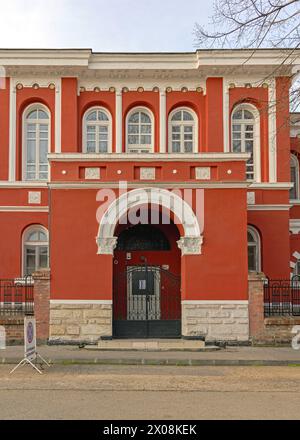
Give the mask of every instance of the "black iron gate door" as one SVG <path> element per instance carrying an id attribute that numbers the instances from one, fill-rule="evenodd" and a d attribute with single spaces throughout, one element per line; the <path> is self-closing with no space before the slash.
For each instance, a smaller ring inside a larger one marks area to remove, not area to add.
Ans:
<path id="1" fill-rule="evenodd" d="M 114 337 L 119 338 L 175 338 L 181 336 L 181 288 L 180 276 L 175 275 L 157 266 L 133 266 L 127 267 L 124 272 L 114 277 Z"/>

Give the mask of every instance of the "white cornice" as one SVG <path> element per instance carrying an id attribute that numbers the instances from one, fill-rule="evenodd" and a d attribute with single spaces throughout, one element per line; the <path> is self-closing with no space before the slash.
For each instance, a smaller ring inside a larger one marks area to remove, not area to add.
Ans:
<path id="1" fill-rule="evenodd" d="M 290 221 L 289 230 L 293 233 L 291 234 L 296 235 L 300 233 L 300 219 L 290 219 Z"/>
<path id="2" fill-rule="evenodd" d="M 48 213 L 49 211 L 49 207 L 45 206 L 0 206 L 0 212 L 44 212 Z"/>
<path id="3" fill-rule="evenodd" d="M 249 153 L 208 153 L 186 154 L 129 154 L 123 153 L 119 154 L 115 153 L 111 154 L 92 154 L 70 153 L 68 154 L 49 154 L 48 158 L 50 162 L 118 162 L 116 161 L 125 162 L 146 162 L 150 163 L 163 161 L 186 162 L 226 162 L 245 161 L 249 159 Z"/>
<path id="4" fill-rule="evenodd" d="M 288 182 L 284 182 L 272 183 L 263 182 L 261 183 L 252 183 L 249 188 L 251 190 L 290 190 L 293 186 L 294 185 Z"/>
<path id="5" fill-rule="evenodd" d="M 267 205 L 248 205 L 248 211 L 288 211 L 291 209 L 291 205 L 283 205 L 277 204 L 279 205 L 269 205 L 265 204 Z"/>
<path id="6" fill-rule="evenodd" d="M 48 184 L 47 182 L 28 182 L 22 181 L 14 182 L 0 181 L 0 189 L 9 189 L 13 188 L 24 189 L 43 189 L 47 188 Z"/>
<path id="7" fill-rule="evenodd" d="M 204 67 L 239 66 L 247 67 L 272 66 L 280 66 L 284 64 L 286 68 L 290 69 L 294 66 L 300 64 L 300 50 L 294 50 L 291 57 L 291 50 L 283 49 L 263 49 L 254 51 L 248 50 L 199 50 L 195 52 L 185 53 L 94 53 L 89 49 L 0 49 L 0 65 L 5 67 L 38 66 L 77 67 L 82 68 L 87 67 L 91 70 L 117 70 L 121 69 L 134 70 L 138 69 L 149 70 L 157 69 L 190 70 L 200 70 Z"/>
<path id="8" fill-rule="evenodd" d="M 136 189 L 150 187 L 156 187 L 166 189 L 168 190 L 179 189 L 245 189 L 249 186 L 247 182 L 222 182 L 200 183 L 190 182 L 192 183 L 180 182 L 150 182 L 148 183 L 143 181 L 139 183 L 137 182 L 127 182 L 126 188 L 131 189 Z M 91 189 L 96 189 L 96 190 L 105 188 L 114 189 L 120 189 L 120 182 L 57 182 L 49 184 L 49 188 L 54 189 L 78 189 L 82 190 Z"/>

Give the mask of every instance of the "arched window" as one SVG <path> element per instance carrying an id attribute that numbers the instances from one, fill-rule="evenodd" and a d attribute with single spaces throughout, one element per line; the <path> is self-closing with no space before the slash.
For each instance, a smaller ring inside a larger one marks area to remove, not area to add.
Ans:
<path id="1" fill-rule="evenodd" d="M 85 114 L 83 118 L 83 151 L 86 153 L 110 153 L 112 150 L 112 128 L 111 115 L 106 109 L 102 108 L 93 108 L 88 110 Z"/>
<path id="2" fill-rule="evenodd" d="M 293 154 L 291 154 L 291 161 L 290 165 L 291 175 L 291 182 L 294 186 L 290 190 L 290 198 L 291 200 L 295 200 L 299 199 L 299 162 L 297 157 Z"/>
<path id="3" fill-rule="evenodd" d="M 50 118 L 48 109 L 44 106 L 40 104 L 32 105 L 26 109 L 23 115 L 24 130 L 23 147 L 23 153 L 24 163 L 23 172 L 24 180 L 48 180 L 48 161 L 47 156 L 50 149 Z"/>
<path id="4" fill-rule="evenodd" d="M 246 171 L 247 180 L 251 180 L 260 181 L 260 144 L 259 140 L 260 124 L 259 112 L 253 105 L 247 104 L 240 104 L 234 110 L 232 116 L 232 151 L 238 153 L 250 153 L 251 157 L 247 162 Z"/>
<path id="5" fill-rule="evenodd" d="M 260 236 L 258 232 L 254 227 L 250 226 L 248 226 L 248 231 L 247 229 L 248 235 L 248 268 L 249 272 L 261 272 L 261 247 Z"/>
<path id="6" fill-rule="evenodd" d="M 172 112 L 169 117 L 169 152 L 174 153 L 190 153 L 197 152 L 198 124 L 197 116 L 194 112 L 189 109 L 185 108 L 180 108 L 182 109 L 177 109 Z"/>
<path id="7" fill-rule="evenodd" d="M 154 138 L 154 120 L 153 115 L 148 109 L 144 108 L 136 108 L 131 110 L 127 116 L 126 127 L 127 125 L 127 152 L 132 153 L 148 153 L 153 152 Z"/>
<path id="8" fill-rule="evenodd" d="M 23 270 L 24 276 L 30 276 L 39 269 L 43 269 L 48 267 L 49 263 L 49 246 L 48 231 L 44 228 L 40 226 L 32 226 L 26 230 L 23 236 Z"/>

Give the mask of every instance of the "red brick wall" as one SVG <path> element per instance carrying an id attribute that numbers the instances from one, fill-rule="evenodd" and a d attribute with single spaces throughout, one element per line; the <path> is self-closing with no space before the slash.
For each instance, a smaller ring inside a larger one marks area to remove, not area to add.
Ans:
<path id="1" fill-rule="evenodd" d="M 34 309 L 36 321 L 37 329 L 37 340 L 43 342 L 47 341 L 49 338 L 49 332 L 50 310 L 50 270 L 44 270 L 38 272 L 33 275 L 34 281 Z"/>

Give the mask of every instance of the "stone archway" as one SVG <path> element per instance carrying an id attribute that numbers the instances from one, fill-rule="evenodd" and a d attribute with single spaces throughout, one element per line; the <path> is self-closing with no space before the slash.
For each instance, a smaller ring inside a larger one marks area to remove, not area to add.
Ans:
<path id="1" fill-rule="evenodd" d="M 122 195 L 111 204 L 103 216 L 100 224 L 97 238 L 98 252 L 99 255 L 113 255 L 116 247 L 118 238 L 115 235 L 116 226 L 122 217 L 131 209 L 147 204 L 162 206 L 173 213 L 178 222 L 182 226 L 184 233 L 178 242 L 178 246 L 181 250 L 182 256 L 187 255 L 199 255 L 202 253 L 203 235 L 203 224 L 200 229 L 199 221 L 190 205 L 174 192 L 158 188 L 145 188 L 130 191 Z"/>

